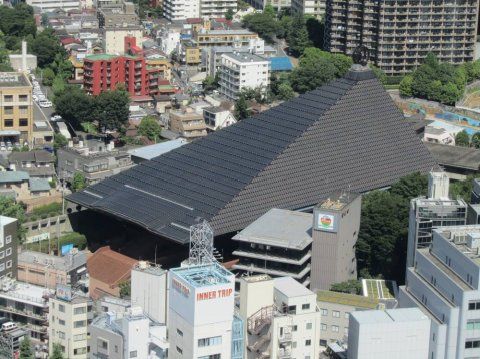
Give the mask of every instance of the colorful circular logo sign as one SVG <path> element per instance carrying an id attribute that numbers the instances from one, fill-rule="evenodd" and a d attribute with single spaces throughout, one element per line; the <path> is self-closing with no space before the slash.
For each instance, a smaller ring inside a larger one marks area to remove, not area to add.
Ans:
<path id="1" fill-rule="evenodd" d="M 320 219 L 320 225 L 325 228 L 330 228 L 332 225 L 332 218 L 328 216 L 322 216 Z"/>

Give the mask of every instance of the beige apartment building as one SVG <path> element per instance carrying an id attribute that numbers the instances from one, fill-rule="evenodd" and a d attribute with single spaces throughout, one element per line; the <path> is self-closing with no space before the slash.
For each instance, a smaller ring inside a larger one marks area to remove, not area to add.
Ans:
<path id="1" fill-rule="evenodd" d="M 429 52 L 434 53 L 440 61 L 458 64 L 474 60 L 479 0 L 389 0 L 380 2 L 371 0 L 364 1 L 356 0 L 327 0 L 326 9 L 326 21 L 325 42 L 327 51 L 351 55 L 358 46 L 363 45 L 369 49 L 369 60 L 382 69 L 389 75 L 396 75 L 408 73 L 421 64 Z"/>
<path id="2" fill-rule="evenodd" d="M 217 46 L 248 46 L 251 39 L 259 39 L 258 34 L 245 29 L 232 29 L 230 30 L 213 30 L 196 32 L 194 35 L 194 39 L 200 48 L 203 48 Z"/>
<path id="3" fill-rule="evenodd" d="M 188 139 L 193 139 L 207 135 L 206 126 L 203 115 L 195 112 L 191 109 L 187 108 L 187 109 L 180 111 L 174 111 L 170 112 L 170 129 L 174 132 L 179 133 L 181 137 Z"/>
<path id="4" fill-rule="evenodd" d="M 143 41 L 143 31 L 141 25 L 129 25 L 125 26 L 122 26 L 106 28 L 104 31 L 104 50 L 106 54 L 118 54 L 123 55 L 125 52 L 125 37 L 135 37 L 137 46 L 141 46 Z"/>
<path id="5" fill-rule="evenodd" d="M 33 113 L 32 90 L 32 86 L 26 75 L 22 73 L 12 72 L 0 73 L 0 142 L 6 142 L 10 141 L 13 144 L 18 143 L 22 144 L 26 142 L 31 143 L 33 131 Z"/>
<path id="6" fill-rule="evenodd" d="M 88 326 L 91 322 L 93 318 L 92 307 L 92 302 L 90 298 L 72 292 L 72 289 L 68 286 L 59 286 L 56 291 L 56 295 L 49 300 L 49 353 L 52 355 L 54 344 L 59 344 L 65 357 L 72 359 L 88 359 L 88 354 L 87 342 L 88 336 Z"/>

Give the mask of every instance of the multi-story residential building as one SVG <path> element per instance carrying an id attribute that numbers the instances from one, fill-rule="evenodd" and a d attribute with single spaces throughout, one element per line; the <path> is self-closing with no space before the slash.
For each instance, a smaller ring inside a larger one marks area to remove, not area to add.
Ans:
<path id="1" fill-rule="evenodd" d="M 390 75 L 403 74 L 409 73 L 421 64 L 428 53 L 434 53 L 440 61 L 458 64 L 475 60 L 475 46 L 479 1 L 475 0 L 436 0 L 422 1 L 418 0 L 377 2 L 370 0 L 366 1 L 328 0 L 326 7 L 326 18 L 325 47 L 329 52 L 351 55 L 356 47 L 363 45 L 369 49 L 370 61 Z"/>
<path id="2" fill-rule="evenodd" d="M 240 47 L 245 46 L 249 46 L 250 40 L 259 38 L 258 34 L 245 29 L 230 29 L 226 30 L 203 30 L 195 32 L 193 38 L 202 49 L 214 46 L 235 46 Z"/>
<path id="3" fill-rule="evenodd" d="M 42 286 L 52 289 L 56 289 L 57 284 L 70 285 L 74 286 L 78 285 L 80 281 L 86 277 L 86 261 L 87 259 L 86 252 L 74 250 L 62 257 L 34 251 L 25 250 L 18 253 L 18 280 L 35 285 Z"/>
<path id="4" fill-rule="evenodd" d="M 135 11 L 135 5 L 131 2 L 122 2 L 124 3 L 105 5 L 97 10 L 97 15 L 100 28 L 111 28 L 129 26 L 137 26 L 139 23 L 139 18 Z"/>
<path id="5" fill-rule="evenodd" d="M 88 345 L 90 349 L 90 358 L 99 359 L 123 359 L 128 358 L 163 359 L 167 358 L 167 352 L 170 344 L 166 341 L 166 326 L 152 322 L 143 312 L 141 307 L 130 307 L 123 315 L 119 316 L 114 312 L 108 312 L 99 316 L 94 319 L 89 327 L 90 335 L 88 341 Z"/>
<path id="6" fill-rule="evenodd" d="M 149 317 L 151 319 L 158 323 L 166 323 L 167 313 L 167 272 L 159 266 L 153 265 L 141 260 L 131 271 L 131 300 L 132 306 L 140 306 Z"/>
<path id="7" fill-rule="evenodd" d="M 181 42 L 180 48 L 180 52 L 179 57 L 181 62 L 187 65 L 197 65 L 201 63 L 201 52 L 199 47 L 194 41 L 190 40 L 186 40 Z"/>
<path id="8" fill-rule="evenodd" d="M 18 245 L 17 228 L 18 224 L 17 219 L 4 216 L 0 216 L 0 281 L 4 278 L 11 278 L 16 279 L 17 277 Z"/>
<path id="9" fill-rule="evenodd" d="M 326 0 L 291 0 L 291 8 L 293 12 L 298 13 L 304 15 L 314 16 L 320 18 L 324 16 L 325 12 L 326 4 Z"/>
<path id="10" fill-rule="evenodd" d="M 169 298 L 168 327 L 170 348 L 169 353 L 169 358 L 222 358 L 239 357 L 233 349 L 243 347 L 243 343 L 237 347 L 232 344 L 237 341 L 232 333 L 235 321 L 234 310 L 234 275 L 218 264 L 208 264 L 187 266 L 170 270 L 168 275 L 169 279 Z"/>
<path id="11" fill-rule="evenodd" d="M 314 207 L 314 213 L 312 237 L 311 282 L 310 287 L 314 290 L 320 289 L 329 290 L 332 284 L 341 282 L 356 278 L 356 261 L 355 250 L 360 224 L 361 200 L 361 195 L 355 193 L 343 192 L 333 193 L 327 200 Z"/>
<path id="12" fill-rule="evenodd" d="M 55 159 L 54 155 L 47 151 L 43 150 L 33 150 L 35 151 L 21 152 L 13 152 L 8 156 L 9 165 L 9 169 L 14 171 L 18 170 L 27 172 L 32 177 L 36 177 L 45 178 L 49 181 L 51 181 L 55 175 Z"/>
<path id="13" fill-rule="evenodd" d="M 278 209 L 272 209 L 231 238 L 238 243 L 238 247 L 232 254 L 240 259 L 233 268 L 241 274 L 267 274 L 272 277 L 290 276 L 306 286 L 310 284 L 310 278 L 312 239 L 311 235 L 313 219 L 312 214 Z"/>
<path id="14" fill-rule="evenodd" d="M 57 9 L 61 9 L 65 11 L 72 10 L 76 10 L 80 9 L 81 0 L 26 0 L 27 4 L 33 7 L 38 8 L 43 12 L 47 12 L 52 11 Z"/>
<path id="15" fill-rule="evenodd" d="M 245 357 L 249 359 L 267 357 L 274 359 L 287 358 L 319 358 L 320 314 L 316 304 L 316 295 L 291 277 L 283 277 L 272 280 L 267 274 L 240 278 L 240 301 L 239 314 L 246 324 L 247 353 Z"/>
<path id="16" fill-rule="evenodd" d="M 256 9 L 264 10 L 265 6 L 270 5 L 276 9 L 279 10 L 286 8 L 291 8 L 293 2 L 290 0 L 248 0 L 247 2 Z"/>
<path id="17" fill-rule="evenodd" d="M 84 77 L 83 81 L 85 91 L 90 94 L 97 95 L 106 90 L 114 90 L 119 84 L 123 84 L 132 97 L 139 96 L 145 96 L 158 94 L 159 90 L 159 79 L 161 75 L 159 68 L 147 66 L 147 62 L 140 50 L 136 45 L 136 38 L 127 36 L 124 40 L 124 47 L 132 54 L 122 56 L 103 54 L 99 54 L 87 56 L 84 60 Z"/>
<path id="18" fill-rule="evenodd" d="M 220 88 L 219 92 L 224 96 L 230 100 L 237 100 L 241 91 L 245 89 L 259 89 L 262 94 L 266 93 L 270 79 L 269 61 L 264 58 L 254 54 L 246 53 L 235 53 L 222 54 L 221 59 L 220 82 Z"/>
<path id="19" fill-rule="evenodd" d="M 233 0 L 200 0 L 200 17 L 212 19 L 213 18 L 223 18 L 228 11 L 231 10 L 235 13 L 237 10 L 237 1 Z"/>
<path id="20" fill-rule="evenodd" d="M 24 283 L 16 282 L 12 279 L 9 280 L 5 279 L 2 283 L 2 287 L 0 293 L 0 316 L 7 318 L 30 331 L 31 337 L 42 341 L 48 337 L 47 328 L 48 330 L 48 301 L 54 292 L 46 288 Z"/>
<path id="21" fill-rule="evenodd" d="M 49 303 L 49 353 L 52 354 L 54 345 L 58 344 L 65 356 L 71 359 L 85 359 L 89 358 L 87 341 L 88 335 L 88 326 L 91 322 L 93 318 L 92 307 L 92 300 L 85 295 L 73 292 L 71 286 L 59 285 L 57 288 L 55 297 L 50 298 Z"/>
<path id="22" fill-rule="evenodd" d="M 70 183 L 76 172 L 82 173 L 85 177 L 87 183 L 96 183 L 110 176 L 120 172 L 133 166 L 130 155 L 127 151 L 114 149 L 113 144 L 106 144 L 102 141 L 90 140 L 85 142 L 80 141 L 78 145 L 73 145 L 69 147 L 58 149 L 57 154 L 57 171 L 60 177 Z"/>
<path id="23" fill-rule="evenodd" d="M 203 116 L 208 132 L 212 132 L 229 126 L 233 124 L 238 123 L 231 111 L 227 109 L 221 107 L 215 106 L 210 106 L 212 107 L 207 107 L 203 109 Z"/>
<path id="24" fill-rule="evenodd" d="M 417 248 L 414 266 L 407 268 L 405 286 L 400 287 L 398 297 L 399 307 L 418 307 L 431 319 L 430 348 L 427 356 L 434 359 L 439 358 L 449 359 L 460 358 L 473 358 L 479 356 L 480 340 L 478 332 L 480 325 L 480 259 L 479 255 L 480 241 L 480 225 L 475 225 L 442 227 L 433 230 L 432 242 L 429 248 Z"/>
<path id="25" fill-rule="evenodd" d="M 0 141 L 5 142 L 9 141 L 13 144 L 18 143 L 22 145 L 25 143 L 31 143 L 33 132 L 33 111 L 32 86 L 26 75 L 22 73 L 0 73 Z"/>
<path id="26" fill-rule="evenodd" d="M 126 53 L 125 46 L 125 37 L 135 38 L 137 44 L 141 45 L 143 40 L 143 28 L 139 25 L 129 25 L 127 26 L 122 26 L 105 28 L 103 32 L 104 36 L 103 38 L 104 44 L 104 53 L 109 54 L 117 54 L 122 55 Z"/>
<path id="27" fill-rule="evenodd" d="M 206 126 L 205 122 L 202 115 L 193 111 L 193 109 L 189 108 L 185 108 L 184 110 L 178 111 L 171 111 L 169 115 L 169 128 L 174 132 L 179 133 L 181 137 L 189 140 L 205 136 L 207 135 Z"/>
<path id="28" fill-rule="evenodd" d="M 406 308 L 402 309 L 359 311 L 350 314 L 350 324 L 348 339 L 348 359 L 383 359 L 388 357 L 397 358 L 422 359 L 430 358 L 429 353 L 430 319 L 420 310 L 416 308 Z"/>
<path id="29" fill-rule="evenodd" d="M 348 337 L 349 323 L 350 314 L 355 311 L 362 310 L 371 310 L 379 307 L 379 301 L 365 296 L 338 292 L 320 290 L 317 293 L 317 302 L 321 315 L 321 322 L 320 345 L 327 348 L 328 343 L 340 341 L 345 342 Z"/>
<path id="30" fill-rule="evenodd" d="M 407 259 L 407 268 L 414 265 L 416 249 L 428 247 L 432 241 L 432 229 L 444 226 L 448 226 L 463 225 L 467 224 L 467 204 L 462 198 L 454 199 L 448 199 L 448 178 L 444 172 L 430 172 L 429 177 L 429 198 L 416 198 L 411 200 L 410 205 Z"/>
<path id="31" fill-rule="evenodd" d="M 186 2 L 177 0 L 164 0 L 163 2 L 164 16 L 170 21 L 174 21 L 185 20 L 191 18 L 222 18 L 231 8 L 235 13 L 237 9 L 237 5 L 236 1 L 230 0 L 195 0 Z"/>

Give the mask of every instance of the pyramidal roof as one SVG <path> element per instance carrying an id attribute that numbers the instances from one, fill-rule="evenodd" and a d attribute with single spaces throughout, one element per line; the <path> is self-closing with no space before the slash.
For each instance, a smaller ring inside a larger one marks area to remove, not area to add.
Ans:
<path id="1" fill-rule="evenodd" d="M 401 177 L 415 171 L 427 172 L 436 164 L 427 150 L 372 72 L 357 65 L 346 76 L 271 109 L 143 163 L 69 196 L 69 200 L 95 210 L 102 211 L 138 224 L 152 232 L 180 243 L 189 243 L 189 227 L 200 217 L 209 221 L 217 236 L 242 229 L 272 208 L 299 209 L 315 205 L 334 191 L 345 190 L 363 192 L 389 186 Z"/>

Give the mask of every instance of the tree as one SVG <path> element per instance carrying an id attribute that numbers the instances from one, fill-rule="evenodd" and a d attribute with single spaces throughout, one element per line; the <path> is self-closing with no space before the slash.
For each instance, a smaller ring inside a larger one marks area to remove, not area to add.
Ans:
<path id="1" fill-rule="evenodd" d="M 68 142 L 67 138 L 62 134 L 60 133 L 55 133 L 54 136 L 54 149 L 57 150 L 66 146 L 67 146 Z"/>
<path id="2" fill-rule="evenodd" d="M 326 58 L 322 57 L 313 63 L 302 64 L 293 70 L 290 76 L 292 87 L 296 92 L 303 93 L 312 90 L 334 79 L 337 71 L 333 63 Z"/>
<path id="3" fill-rule="evenodd" d="M 43 70 L 42 77 L 42 81 L 43 85 L 47 86 L 51 86 L 53 83 L 55 76 L 55 75 L 54 71 L 50 68 L 45 68 L 47 69 Z"/>
<path id="4" fill-rule="evenodd" d="M 30 336 L 25 336 L 20 345 L 20 354 L 19 359 L 34 359 L 34 355 L 31 346 Z"/>
<path id="5" fill-rule="evenodd" d="M 401 81 L 399 87 L 399 91 L 401 96 L 404 97 L 412 97 L 413 95 L 412 87 L 413 81 L 413 76 L 409 75 L 406 75 Z"/>
<path id="6" fill-rule="evenodd" d="M 145 116 L 141 121 L 138 128 L 138 133 L 143 136 L 147 137 L 149 140 L 157 142 L 161 134 L 161 128 L 157 119 L 152 116 Z"/>
<path id="7" fill-rule="evenodd" d="M 474 175 L 468 175 L 466 179 L 462 181 L 450 181 L 449 192 L 450 196 L 454 199 L 461 198 L 469 204 L 471 200 L 471 195 L 473 187 L 473 181 L 476 176 Z"/>
<path id="8" fill-rule="evenodd" d="M 381 83 L 381 84 L 385 86 L 387 83 L 387 76 L 383 70 L 371 64 L 369 66 L 377 78 Z"/>
<path id="9" fill-rule="evenodd" d="M 289 49 L 292 55 L 298 57 L 302 55 L 305 49 L 311 46 L 312 44 L 310 40 L 308 30 L 307 30 L 305 18 L 300 14 L 295 16 L 292 20 L 290 29 L 287 36 L 287 42 L 289 46 Z"/>
<path id="10" fill-rule="evenodd" d="M 56 95 L 53 101 L 55 105 L 56 111 L 63 119 L 76 129 L 81 129 L 81 122 L 91 122 L 94 118 L 94 102 L 92 97 L 84 93 L 80 88 L 72 86 L 66 86 L 64 92 Z"/>
<path id="11" fill-rule="evenodd" d="M 72 180 L 71 187 L 72 192 L 76 192 L 81 190 L 85 188 L 87 186 L 85 176 L 80 172 L 76 172 Z"/>
<path id="12" fill-rule="evenodd" d="M 358 280 L 348 280 L 348 281 L 337 283 L 332 284 L 330 289 L 331 291 L 347 293 L 353 294 L 357 294 L 357 295 L 361 294 L 362 289 L 362 285 L 360 281 Z"/>
<path id="13" fill-rule="evenodd" d="M 228 9 L 225 15 L 225 19 L 231 21 L 233 19 L 234 13 L 233 9 L 229 8 L 231 9 Z"/>
<path id="14" fill-rule="evenodd" d="M 235 104 L 235 109 L 234 114 L 237 120 L 242 120 L 249 117 L 250 115 L 250 110 L 249 110 L 245 94 L 242 93 L 239 97 Z"/>
<path id="15" fill-rule="evenodd" d="M 52 89 L 54 96 L 58 96 L 65 92 L 66 84 L 64 80 L 61 76 L 57 75 L 53 80 L 52 85 Z"/>
<path id="16" fill-rule="evenodd" d="M 54 34 L 52 29 L 46 29 L 38 34 L 29 44 L 31 52 L 37 56 L 38 67 L 44 68 L 52 64 L 56 59 L 58 54 L 64 59 L 66 59 L 66 53 L 65 49 L 61 45 L 59 40 Z"/>
<path id="17" fill-rule="evenodd" d="M 53 349 L 52 353 L 49 357 L 49 359 L 64 359 L 63 353 L 61 348 L 60 344 L 56 343 L 53 344 Z"/>
<path id="18" fill-rule="evenodd" d="M 120 292 L 120 297 L 123 298 L 130 297 L 131 295 L 131 282 L 129 281 L 124 281 L 119 284 Z"/>
<path id="19" fill-rule="evenodd" d="M 211 76 L 207 76 L 203 82 L 202 84 L 203 86 L 204 92 L 210 92 L 218 88 L 219 86 L 219 78 L 218 73 L 214 76 L 216 77 Z"/>
<path id="20" fill-rule="evenodd" d="M 471 142 L 474 147 L 478 149 L 479 147 L 480 149 L 480 132 L 476 132 L 472 137 Z"/>
<path id="21" fill-rule="evenodd" d="M 428 187 L 428 181 L 427 176 L 423 175 L 419 172 L 415 172 L 401 178 L 395 183 L 391 186 L 390 191 L 392 194 L 397 195 L 409 201 L 414 198 L 416 198 L 427 193 Z"/>
<path id="22" fill-rule="evenodd" d="M 463 131 L 457 133 L 455 137 L 455 145 L 457 146 L 468 147 L 470 144 L 470 139 L 468 134 L 465 130 L 461 130 Z"/>
<path id="23" fill-rule="evenodd" d="M 278 87 L 278 93 L 277 98 L 281 100 L 288 100 L 294 97 L 296 95 L 295 94 L 290 84 L 288 83 L 281 83 Z"/>
<path id="24" fill-rule="evenodd" d="M 95 118 L 98 122 L 99 131 L 104 132 L 108 130 L 122 130 L 128 122 L 129 110 L 129 103 L 130 101 L 128 92 L 120 89 L 112 91 L 105 91 L 94 98 L 94 110 Z"/>
<path id="25" fill-rule="evenodd" d="M 270 43 L 274 43 L 273 39 L 276 33 L 277 27 L 277 21 L 274 14 L 273 17 L 270 12 L 264 12 L 262 13 L 257 13 L 245 15 L 242 20 L 243 26 L 256 33 L 266 41 Z"/>
<path id="26" fill-rule="evenodd" d="M 5 43 L 8 50 L 16 50 L 20 48 L 20 43 L 21 39 L 31 36 L 35 36 L 36 32 L 36 24 L 33 15 L 33 8 L 24 3 L 19 3 L 12 8 L 5 6 L 0 6 L 0 30 L 5 36 Z"/>

